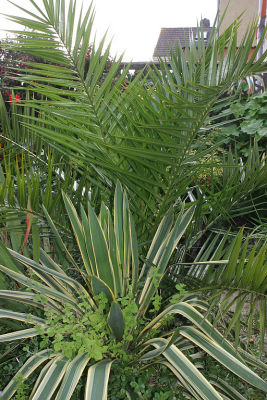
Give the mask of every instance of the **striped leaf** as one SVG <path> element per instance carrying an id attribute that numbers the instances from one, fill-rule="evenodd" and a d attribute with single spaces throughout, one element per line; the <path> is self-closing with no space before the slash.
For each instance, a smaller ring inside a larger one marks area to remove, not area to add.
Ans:
<path id="1" fill-rule="evenodd" d="M 7 342 L 17 340 L 25 339 L 33 337 L 39 335 L 39 331 L 37 329 L 33 328 L 28 328 L 30 329 L 21 330 L 4 334 L 0 335 L 0 342 Z"/>
<path id="2" fill-rule="evenodd" d="M 108 383 L 111 366 L 113 362 L 112 360 L 105 360 L 99 362 L 95 364 L 89 368 L 85 390 L 85 395 L 84 400 L 107 400 L 108 387 Z"/>
<path id="3" fill-rule="evenodd" d="M 14 311 L 0 309 L 0 318 L 5 318 L 12 319 L 28 323 L 29 324 L 38 324 L 45 325 L 46 321 L 42 318 L 37 317 L 31 314 L 26 314 L 18 312 L 14 312 Z"/>
<path id="4" fill-rule="evenodd" d="M 60 383 L 70 362 L 66 357 L 59 355 L 53 361 L 39 385 L 32 398 L 32 400 L 48 400 L 50 399 Z"/>
<path id="5" fill-rule="evenodd" d="M 172 345 L 164 351 L 163 350 L 162 356 L 164 356 L 167 360 L 178 372 L 192 387 L 198 394 L 201 399 L 210 400 L 222 400 L 222 398 L 218 392 L 214 388 L 198 370 L 185 356 L 176 346 Z M 167 342 L 165 339 L 160 338 L 156 339 L 152 339 L 146 343 L 153 346 L 158 349 L 166 346 Z"/>
<path id="6" fill-rule="evenodd" d="M 108 248 L 105 236 L 94 211 L 90 204 L 88 204 L 88 209 L 90 232 L 92 245 L 95 261 L 97 273 L 98 277 L 106 283 L 110 288 L 113 292 L 116 297 L 117 291 L 115 284 L 115 279 L 113 267 L 109 254 Z"/>
<path id="7" fill-rule="evenodd" d="M 75 357 L 69 364 L 65 373 L 65 374 L 64 378 L 57 395 L 55 400 L 69 400 L 71 397 L 82 375 L 84 370 L 90 359 L 85 355 L 84 354 L 80 354 Z"/>
<path id="8" fill-rule="evenodd" d="M 227 351 L 226 351 L 220 346 L 208 337 L 194 328 L 192 327 L 185 327 L 180 329 L 180 333 L 188 339 L 194 342 L 198 346 L 204 350 L 219 362 L 238 376 L 250 384 L 266 392 L 267 392 L 267 384 L 256 374 L 243 363 L 241 362 Z"/>
<path id="9" fill-rule="evenodd" d="M 161 243 L 158 242 L 159 247 L 157 249 L 153 247 L 153 252 L 155 255 L 153 259 L 147 258 L 151 263 L 157 267 L 156 271 L 159 276 L 155 279 L 159 282 L 163 276 L 168 262 L 175 248 L 179 242 L 181 238 L 185 232 L 193 217 L 194 211 L 194 207 L 190 207 L 184 214 L 183 209 L 182 209 L 172 229 L 165 238 L 164 236 Z M 139 301 L 140 306 L 139 313 L 141 310 L 143 314 L 150 303 L 153 296 L 156 290 L 152 277 L 147 276 Z"/>
<path id="10" fill-rule="evenodd" d="M 16 390 L 18 383 L 15 379 L 19 377 L 20 376 L 24 379 L 28 378 L 41 364 L 48 360 L 52 357 L 52 352 L 49 350 L 44 350 L 29 358 L 26 362 L 19 370 L 17 373 L 3 391 L 1 396 L 1 400 L 7 400 L 11 399 Z"/>

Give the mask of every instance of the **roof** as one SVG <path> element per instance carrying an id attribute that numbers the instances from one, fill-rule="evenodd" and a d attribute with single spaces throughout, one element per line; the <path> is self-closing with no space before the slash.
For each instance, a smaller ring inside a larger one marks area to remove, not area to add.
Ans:
<path id="1" fill-rule="evenodd" d="M 186 48 L 186 43 L 189 44 L 197 38 L 197 32 L 199 28 L 195 27 L 182 27 L 178 28 L 162 28 L 159 36 L 158 41 L 153 54 L 153 58 L 158 58 L 158 56 L 163 57 L 169 57 L 169 47 L 174 48 L 177 43 L 180 42 L 182 48 Z M 204 37 L 208 38 L 212 29 L 211 27 L 207 27 L 203 26 Z M 196 45 L 197 47 L 197 40 Z"/>

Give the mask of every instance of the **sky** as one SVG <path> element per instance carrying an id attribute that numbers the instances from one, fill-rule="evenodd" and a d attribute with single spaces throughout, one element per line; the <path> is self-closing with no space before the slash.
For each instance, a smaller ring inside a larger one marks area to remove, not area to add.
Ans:
<path id="1" fill-rule="evenodd" d="M 113 0 L 94 0 L 96 12 L 95 27 L 97 37 L 100 39 L 108 28 L 108 40 L 112 39 L 111 56 L 124 54 L 124 61 L 149 61 L 152 59 L 153 51 L 156 45 L 159 34 L 162 27 L 181 27 L 196 26 L 202 17 L 210 19 L 211 23 L 214 21 L 217 10 L 217 0 Z M 5 14 L 22 16 L 24 14 L 18 9 L 17 9 L 6 0 L 0 0 L 0 12 Z M 2 15 L 0 15 L 0 37 L 5 37 L 7 29 L 16 29 L 15 25 L 9 21 Z M 29 0 L 11 0 L 15 3 L 31 11 L 32 8 Z M 77 0 L 77 7 L 80 11 L 81 4 L 88 5 L 91 0 Z M 35 0 L 38 5 L 42 5 L 42 0 Z"/>

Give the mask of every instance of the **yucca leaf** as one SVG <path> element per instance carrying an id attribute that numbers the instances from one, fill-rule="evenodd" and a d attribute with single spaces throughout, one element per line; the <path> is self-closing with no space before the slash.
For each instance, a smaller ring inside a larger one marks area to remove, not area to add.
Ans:
<path id="1" fill-rule="evenodd" d="M 203 349 L 214 358 L 237 375 L 243 379 L 250 384 L 266 392 L 267 392 L 267 384 L 256 374 L 244 364 L 234 357 L 227 351 L 225 351 L 223 347 L 219 345 L 199 331 L 192 327 L 185 327 L 180 329 L 180 333 L 188 339 L 192 341 L 196 344 Z"/>
<path id="2" fill-rule="evenodd" d="M 82 375 L 84 370 L 88 363 L 90 359 L 85 355 L 84 354 L 80 354 L 75 357 L 69 364 L 65 373 L 65 375 L 55 400 L 69 400 L 71 397 Z"/>
<path id="3" fill-rule="evenodd" d="M 70 362 L 66 357 L 59 355 L 54 358 L 53 362 L 50 366 L 35 392 L 31 400 L 49 400 L 52 396 L 62 379 Z"/>
<path id="4" fill-rule="evenodd" d="M 108 383 L 111 366 L 113 362 L 112 360 L 106 360 L 98 362 L 89 368 L 88 373 L 85 391 L 85 400 L 106 400 L 108 391 Z"/>
<path id="5" fill-rule="evenodd" d="M 114 295 L 110 289 L 106 284 L 106 283 L 97 277 L 96 276 L 92 276 L 91 281 L 92 289 L 95 296 L 101 293 L 104 293 L 110 303 L 115 300 L 115 299 Z"/>
<path id="6" fill-rule="evenodd" d="M 25 379 L 31 375 L 42 363 L 48 360 L 52 357 L 53 357 L 52 352 L 49 350 L 44 350 L 40 352 L 35 354 L 26 361 L 26 362 L 19 370 L 10 382 L 4 389 L 1 395 L 2 399 L 3 400 L 7 400 L 11 399 L 16 390 L 17 386 L 18 386 L 19 382 L 14 379 L 19 378 L 21 375 L 23 379 Z"/>
<path id="7" fill-rule="evenodd" d="M 125 327 L 125 323 L 123 314 L 119 305 L 117 302 L 113 301 L 111 305 L 110 310 L 108 316 L 108 324 L 113 334 L 117 340 L 121 340 L 122 339 Z"/>
<path id="8" fill-rule="evenodd" d="M 208 320 L 204 318 L 202 314 L 196 310 L 193 306 L 184 302 L 180 302 L 180 303 L 172 305 L 168 307 L 148 324 L 146 326 L 140 333 L 139 336 L 141 338 L 148 331 L 152 328 L 162 320 L 169 314 L 177 313 L 181 315 L 189 320 L 208 336 L 212 338 L 217 344 L 224 347 L 232 356 L 237 357 L 241 362 L 242 359 L 233 347 L 229 342 L 225 340 L 224 336 L 217 330 L 216 330 Z"/>
<path id="9" fill-rule="evenodd" d="M 45 319 L 37 317 L 31 314 L 27 314 L 13 311 L 0 309 L 0 318 L 5 318 L 12 319 L 25 322 L 29 324 L 40 324 L 45 325 L 46 323 Z"/>
<path id="10" fill-rule="evenodd" d="M 105 282 L 110 288 L 116 297 L 117 294 L 117 289 L 115 286 L 115 279 L 113 267 L 109 253 L 107 243 L 102 229 L 95 214 L 95 213 L 90 204 L 88 204 L 88 209 L 90 232 L 92 245 L 95 261 L 97 273 L 98 277 Z"/>
<path id="11" fill-rule="evenodd" d="M 218 377 L 213 377 L 215 378 L 211 378 L 210 382 L 216 387 L 223 393 L 227 396 L 229 396 L 234 400 L 246 400 L 246 398 L 242 396 L 242 394 L 229 384 Z"/>
<path id="12" fill-rule="evenodd" d="M 39 330 L 34 328 L 28 328 L 30 329 L 21 330 L 0 335 L 0 342 L 7 342 L 17 340 L 30 338 L 35 336 L 39 335 Z"/>
<path id="13" fill-rule="evenodd" d="M 191 221 L 195 210 L 193 206 L 184 213 L 182 209 L 176 221 L 172 230 L 160 245 L 158 249 L 154 249 L 157 251 L 154 258 L 149 260 L 154 265 L 157 267 L 157 273 L 159 278 L 154 278 L 158 283 L 164 274 L 167 264 L 175 248 L 176 247 Z M 153 278 L 148 276 L 145 282 L 144 287 L 140 296 L 139 303 L 140 305 L 139 312 L 146 310 L 155 292 L 155 286 L 153 282 Z"/>
<path id="14" fill-rule="evenodd" d="M 162 354 L 168 361 L 178 372 L 192 387 L 199 395 L 202 399 L 217 400 L 222 400 L 222 398 L 219 394 L 200 372 L 198 370 L 184 355 L 176 346 L 172 345 L 166 350 Z M 146 343 L 149 344 L 157 348 L 165 347 L 167 341 L 164 339 L 157 338 L 159 339 L 152 339 Z"/>
<path id="15" fill-rule="evenodd" d="M 75 302 L 68 296 L 51 288 L 40 283 L 37 284 L 36 281 L 29 278 L 27 278 L 23 275 L 12 271 L 0 265 L 0 271 L 4 272 L 6 275 L 27 287 L 29 287 L 33 288 L 38 292 L 53 299 L 61 301 L 65 301 L 71 305 L 78 311 L 81 311 L 78 306 L 77 302 Z"/>
<path id="16" fill-rule="evenodd" d="M 86 243 L 84 236 L 84 231 L 82 225 L 80 221 L 77 213 L 73 205 L 70 200 L 66 194 L 62 193 L 63 198 L 68 215 L 71 222 L 72 227 L 77 243 L 79 247 L 80 251 L 84 264 L 85 267 L 90 277 L 91 271 L 91 267 L 87 252 Z"/>

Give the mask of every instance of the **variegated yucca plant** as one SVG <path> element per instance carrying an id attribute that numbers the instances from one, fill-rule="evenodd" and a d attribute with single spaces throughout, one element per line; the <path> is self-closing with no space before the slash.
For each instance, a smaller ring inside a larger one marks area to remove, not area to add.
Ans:
<path id="1" fill-rule="evenodd" d="M 130 211 L 126 194 L 118 182 L 116 189 L 114 203 L 114 219 L 108 209 L 103 203 L 98 217 L 89 203 L 87 213 L 82 206 L 79 216 L 69 198 L 63 194 L 66 209 L 77 244 L 70 253 L 48 214 L 44 209 L 57 246 L 68 261 L 80 274 L 80 279 L 73 279 L 45 252 L 41 251 L 40 264 L 24 256 L 2 246 L 0 271 L 17 282 L 18 290 L 0 290 L 0 296 L 3 301 L 23 303 L 26 312 L 0 309 L 0 317 L 25 323 L 25 329 L 2 334 L 0 342 L 7 342 L 30 339 L 38 335 L 42 338 L 43 348 L 27 360 L 3 391 L 1 399 L 5 400 L 12 399 L 18 387 L 18 377 L 26 382 L 29 377 L 36 378 L 29 399 L 36 400 L 70 400 L 79 382 L 84 382 L 84 400 L 106 400 L 113 389 L 109 385 L 110 371 L 118 365 L 125 365 L 142 374 L 144 369 L 155 364 L 165 365 L 175 376 L 181 391 L 196 399 L 244 399 L 244 397 L 228 384 L 214 379 L 210 383 L 199 370 L 201 366 L 201 355 L 207 354 L 246 382 L 266 392 L 267 384 L 246 365 L 249 364 L 265 369 L 265 365 L 244 351 L 237 351 L 203 315 L 206 305 L 196 297 L 188 296 L 171 303 L 157 312 L 155 301 L 160 283 L 173 252 L 193 219 L 194 208 L 182 209 L 175 220 L 171 213 L 163 218 L 150 245 L 146 257 L 142 258 L 137 239 L 133 217 Z M 140 398 L 140 394 L 132 392 L 130 387 L 126 395 L 128 399 Z M 78 325 L 79 340 L 73 336 Z M 178 324 L 182 316 L 187 325 Z M 56 323 L 51 332 L 51 321 L 48 316 Z M 70 321 L 75 322 L 74 326 L 68 325 Z M 77 348 L 80 339 L 81 346 Z"/>

